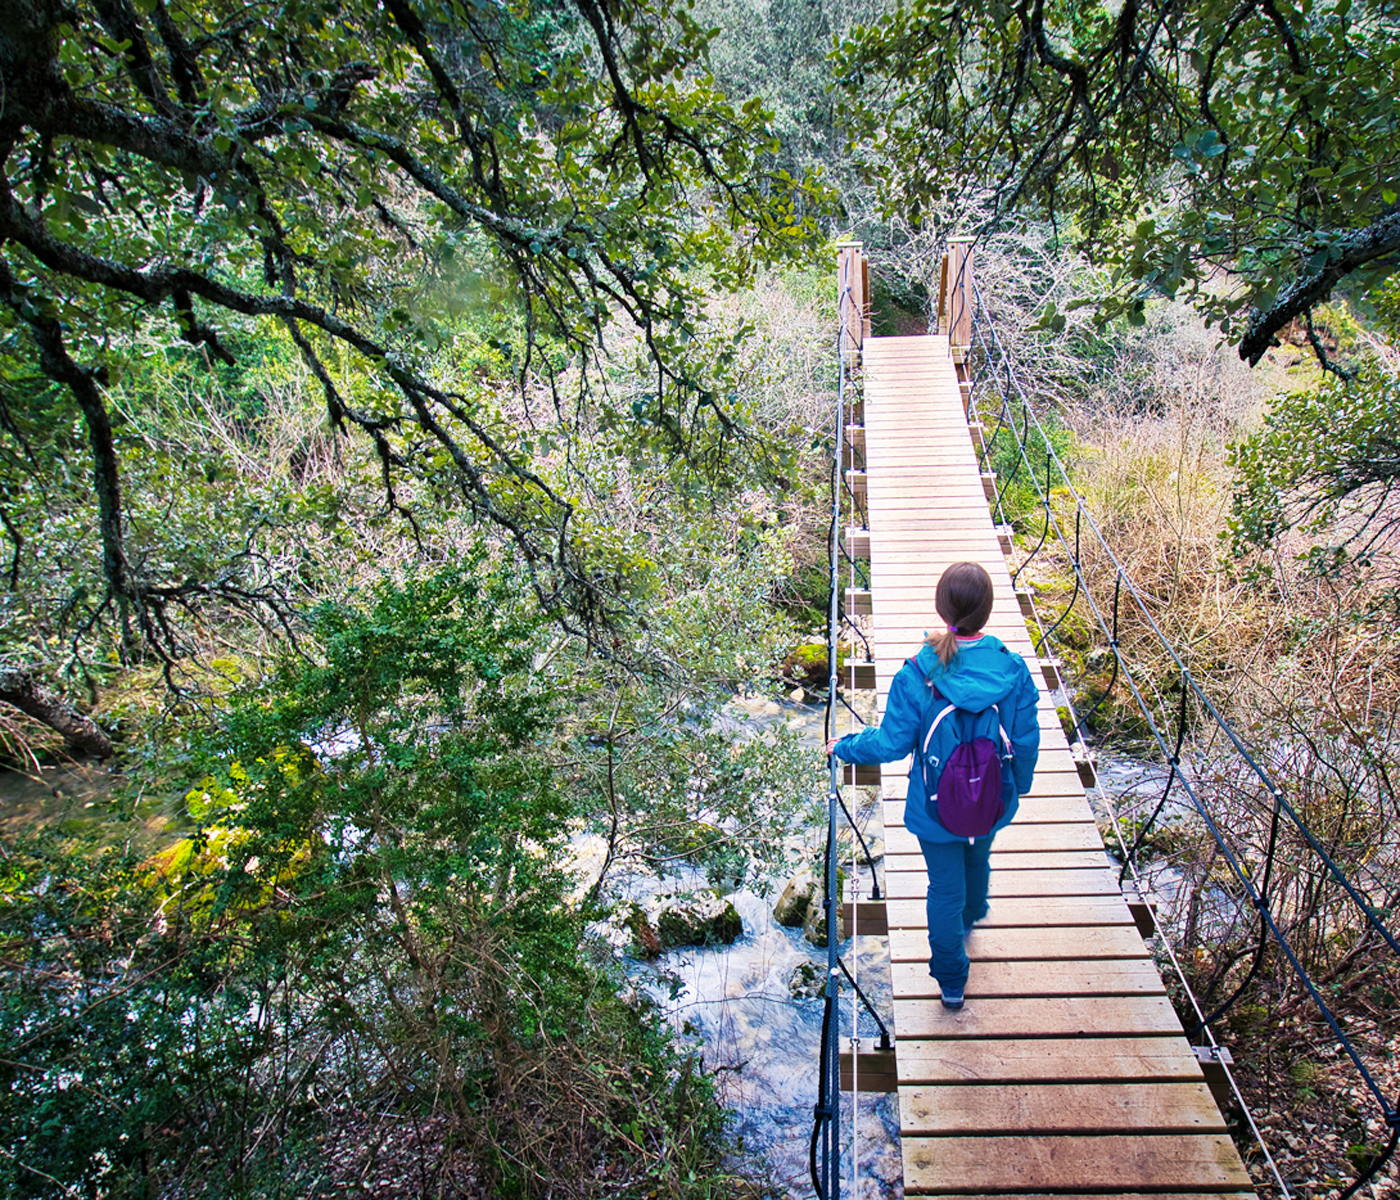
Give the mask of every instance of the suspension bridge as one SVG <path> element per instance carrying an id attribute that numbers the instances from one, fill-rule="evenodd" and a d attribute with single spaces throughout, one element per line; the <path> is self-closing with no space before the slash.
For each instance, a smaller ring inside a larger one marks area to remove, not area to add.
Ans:
<path id="1" fill-rule="evenodd" d="M 879 1046 L 850 1034 L 861 1025 L 854 1009 L 844 1023 L 836 997 L 856 985 L 832 938 L 821 1079 L 812 1144 L 812 1176 L 818 1197 L 863 1194 L 852 1129 L 862 1092 L 897 1092 L 906 1196 L 1255 1196 L 1221 1108 L 1244 1107 L 1228 1076 L 1229 1052 L 1217 1044 L 1205 1013 L 1189 1042 L 1145 938 L 1155 934 L 1153 906 L 1110 865 L 1085 791 L 1095 769 L 1081 739 L 1066 737 L 1060 671 L 1029 591 L 1015 585 L 1011 529 L 994 521 L 999 481 L 984 468 L 994 432 L 978 419 L 970 373 L 974 352 L 994 353 L 985 332 L 975 348 L 972 244 L 954 240 L 943 263 L 936 335 L 871 337 L 868 264 L 858 245 L 839 250 L 841 401 L 833 484 L 831 718 L 855 720 L 851 694 L 867 689 L 880 713 L 894 675 L 936 620 L 933 597 L 940 572 L 954 561 L 974 560 L 990 572 L 997 596 L 988 631 L 1024 656 L 1041 690 L 1042 747 L 1034 785 L 1012 825 L 998 835 L 992 856 L 991 913 L 966 939 L 972 967 L 965 1009 L 946 1011 L 927 969 L 924 860 L 902 817 L 909 761 L 871 768 L 832 763 L 827 880 L 846 867 L 854 884 L 842 907 L 843 930 L 888 937 L 894 1022 L 882 1021 Z M 837 863 L 839 825 L 857 808 L 842 796 L 851 785 L 879 786 L 886 854 L 872 894 L 860 896 L 857 863 Z M 1261 895 L 1250 882 L 1263 940 L 1272 929 L 1266 872 Z M 1115 654 L 1121 578 L 1113 582 L 1113 629 L 1095 605 Z M 1183 744 L 1167 731 L 1157 735 L 1172 763 L 1171 790 Z M 860 651 L 838 668 L 837 630 Z M 1400 1129 L 1393 1104 L 1373 1088 L 1391 1130 Z M 1275 790 L 1275 828 L 1288 810 Z M 1183 737 L 1189 678 L 1183 665 Z M 829 886 L 828 914 L 843 901 Z M 1046 535 L 1053 521 L 1046 478 Z M 1019 434 L 1024 460 L 1027 417 Z"/>

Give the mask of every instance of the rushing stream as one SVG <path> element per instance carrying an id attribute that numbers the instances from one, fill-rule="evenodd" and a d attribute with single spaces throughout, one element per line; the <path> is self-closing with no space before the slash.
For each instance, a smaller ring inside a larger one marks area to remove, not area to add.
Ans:
<path id="1" fill-rule="evenodd" d="M 728 895 L 743 920 L 743 934 L 731 945 L 712 948 L 687 947 L 668 952 L 656 964 L 634 963 L 631 976 L 655 998 L 682 1037 L 700 1047 L 706 1069 L 716 1075 L 721 1100 L 734 1113 L 734 1129 L 746 1158 L 758 1162 L 775 1195 L 806 1200 L 813 1195 L 809 1166 L 809 1149 L 817 1092 L 823 999 L 794 996 L 789 983 L 800 964 L 811 964 L 816 979 L 826 976 L 826 950 L 807 942 L 802 929 L 779 926 L 772 907 L 787 878 L 774 878 L 766 896 L 745 888 Z M 898 1106 L 894 1095 L 866 1093 L 860 1096 L 858 1115 L 847 1092 L 841 1110 L 842 1196 L 885 1200 L 902 1196 Z M 735 735 L 748 736 L 781 721 L 816 749 L 822 744 L 823 712 L 793 703 L 778 704 L 760 697 L 733 702 Z M 887 1025 L 893 1025 L 888 946 L 882 937 L 861 937 L 840 945 L 842 957 Z M 706 881 L 699 875 L 676 874 L 662 880 L 640 874 L 618 878 L 612 890 L 618 899 L 645 903 L 660 891 L 704 890 Z M 876 1048 L 878 1025 L 863 1012 L 858 1020 L 863 1051 Z M 843 987 L 841 1019 L 842 1047 L 846 1048 L 852 1021 L 851 994 Z M 592 851 L 581 847 L 583 860 L 601 853 L 601 844 Z M 863 871 L 862 896 L 868 895 L 869 871 Z M 850 1142 L 853 1123 L 858 1132 L 855 1155 Z M 879 831 L 878 802 L 873 804 L 875 833 Z M 857 1163 L 859 1187 L 853 1186 L 851 1172 Z"/>
<path id="2" fill-rule="evenodd" d="M 130 843 L 138 851 L 155 848 L 192 830 L 181 796 L 138 797 L 130 808 L 115 803 L 124 780 L 106 767 L 85 760 L 41 767 L 38 771 L 20 772 L 0 767 L 0 831 L 8 837 L 43 829 L 70 836 L 94 836 L 104 844 Z"/>

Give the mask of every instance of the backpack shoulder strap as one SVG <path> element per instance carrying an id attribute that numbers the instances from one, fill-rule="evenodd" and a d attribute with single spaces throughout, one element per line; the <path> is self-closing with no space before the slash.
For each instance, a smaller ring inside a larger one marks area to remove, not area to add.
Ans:
<path id="1" fill-rule="evenodd" d="M 929 686 L 932 697 L 936 701 L 944 701 L 944 697 L 937 687 L 928 676 L 918 662 L 916 657 L 907 657 L 905 662 L 913 667 Z"/>

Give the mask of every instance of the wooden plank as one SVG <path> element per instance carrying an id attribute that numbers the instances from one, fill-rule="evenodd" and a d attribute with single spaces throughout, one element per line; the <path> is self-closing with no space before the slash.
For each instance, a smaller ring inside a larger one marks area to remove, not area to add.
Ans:
<path id="1" fill-rule="evenodd" d="M 979 928 L 1010 927 L 1061 927 L 1111 925 L 1137 925 L 1127 903 L 1119 895 L 1047 897 L 1015 897 L 999 898 L 986 917 L 978 924 Z M 923 898 L 889 899 L 885 906 L 885 933 L 889 928 L 908 929 L 925 929 L 926 913 Z"/>
<path id="2" fill-rule="evenodd" d="M 1116 876 L 1105 868 L 1001 870 L 994 865 L 990 880 L 989 893 L 993 900 L 1005 896 L 1110 895 L 1120 894 Z M 922 858 L 908 863 L 909 869 L 897 869 L 899 865 L 886 858 L 886 893 L 892 900 L 924 897 L 927 889 L 927 877 Z"/>
<path id="3" fill-rule="evenodd" d="M 1072 960 L 1048 964 L 1042 961 L 1023 961 L 974 963 L 967 987 L 968 1005 L 975 999 L 1008 997 L 1135 995 L 1163 995 L 1165 988 L 1151 960 L 1146 958 L 1130 959 L 1101 959 L 1091 962 Z M 937 982 L 927 974 L 927 947 L 925 943 L 922 959 L 892 964 L 891 975 L 895 997 L 903 999 L 936 998 L 941 994 Z"/>
<path id="4" fill-rule="evenodd" d="M 1117 863 L 1102 850 L 1057 852 L 1038 852 L 1001 851 L 996 848 L 995 843 L 990 861 L 995 878 L 1006 877 L 1005 872 L 1065 870 L 1108 870 L 1112 875 L 1117 892 Z M 1060 892 L 1048 892 L 1043 894 L 1064 894 Z"/>
<path id="5" fill-rule="evenodd" d="M 1109 891 L 1117 894 L 1118 861 L 1103 850 L 1036 851 L 1000 851 L 994 843 L 991 860 L 994 894 L 998 879 L 1015 889 L 1003 893 L 1009 895 L 1091 895 Z M 922 853 L 887 852 L 884 860 L 886 872 L 919 874 L 926 869 Z M 1066 871 L 1111 871 L 1115 882 L 1112 888 L 1102 887 L 1098 880 L 1086 875 L 1075 879 L 1058 879 L 1056 873 Z M 1090 883 L 1086 891 L 1066 890 L 1069 884 Z M 1044 886 L 1046 891 L 1022 890 Z"/>
<path id="6" fill-rule="evenodd" d="M 1230 1138 L 1222 1134 L 907 1138 L 902 1145 L 907 1196 L 933 1192 L 968 1195 L 1010 1189 L 1109 1189 L 1116 1195 L 1124 1191 L 1155 1188 L 1192 1189 L 1250 1188 L 1251 1181 Z"/>
<path id="7" fill-rule="evenodd" d="M 1027 928 L 974 928 L 966 937 L 966 948 L 969 959 L 975 962 L 1005 961 L 1070 960 L 1080 962 L 1098 959 L 1147 958 L 1147 950 L 1134 925 Z M 892 961 L 921 961 L 928 957 L 927 939 L 922 930 L 890 929 L 890 948 Z"/>
<path id="8" fill-rule="evenodd" d="M 871 482 L 868 490 L 873 499 L 880 503 L 882 514 L 882 528 L 910 520 L 910 514 L 925 514 L 929 515 L 946 510 L 953 503 L 974 510 L 986 511 L 984 484 L 979 483 L 974 487 L 969 484 L 918 487 L 891 487 L 878 473 L 885 464 L 871 452 Z M 970 452 L 966 457 L 969 465 L 974 462 Z M 962 464 L 942 464 L 945 468 Z"/>
<path id="9" fill-rule="evenodd" d="M 982 507 L 986 510 L 986 485 L 978 481 L 974 487 L 972 483 L 912 484 L 904 486 L 878 473 L 889 464 L 882 461 L 868 437 L 865 441 L 871 464 L 871 482 L 868 489 L 881 506 L 881 518 L 899 521 L 909 518 L 910 512 L 943 511 L 951 500 L 965 500 L 970 502 L 961 507 L 977 508 L 976 500 L 983 501 Z M 969 445 L 967 453 L 945 462 L 931 463 L 925 454 L 918 459 L 921 469 L 944 469 L 971 466 L 976 471 L 976 456 Z"/>
<path id="10" fill-rule="evenodd" d="M 1014 822 L 996 835 L 995 848 L 1004 851 L 1047 851 L 1102 850 L 1102 842 L 1094 825 L 1088 822 L 1078 823 L 1065 822 L 1041 824 L 1019 824 Z M 913 852 L 917 850 L 914 840 L 906 834 L 910 843 L 900 851 L 892 848 L 891 852 Z M 890 829 L 890 837 L 896 836 L 896 830 Z"/>
<path id="11" fill-rule="evenodd" d="M 1069 823 L 1034 825 L 1019 825 L 1014 822 L 997 835 L 995 844 L 1002 850 L 1093 850 L 1102 848 L 1102 841 L 1095 826 L 1088 823 Z"/>
<path id="12" fill-rule="evenodd" d="M 855 934 L 885 937 L 889 931 L 889 914 L 885 901 L 863 900 L 858 904 L 844 903 L 841 908 L 841 927 L 848 937 L 852 928 L 852 910 L 854 907 L 857 920 L 854 930 Z"/>
<path id="13" fill-rule="evenodd" d="M 1004 850 L 1030 851 L 1035 850 L 1093 850 L 1102 848 L 1102 840 L 1086 808 L 1081 821 L 1065 821 L 1038 823 L 1016 821 L 996 835 L 994 845 Z M 903 827 L 893 827 L 887 830 L 886 840 L 888 851 L 895 854 L 919 854 L 917 838 Z"/>
<path id="14" fill-rule="evenodd" d="M 1207 1192 L 1157 1192 L 1149 1193 L 1112 1191 L 1113 1200 L 1258 1200 L 1256 1192 L 1224 1191 L 1212 1189 Z M 1058 1192 L 1053 1194 L 1047 1193 L 1004 1193 L 1000 1194 L 978 1193 L 978 1200 L 1106 1200 L 1104 1193 L 1091 1194 Z M 928 1200 L 951 1200 L 948 1193 L 920 1193 Z"/>
<path id="15" fill-rule="evenodd" d="M 1077 772 L 1078 764 L 1075 760 L 1073 752 L 1065 746 L 1063 737 L 1058 746 L 1047 746 L 1043 744 L 1049 740 L 1053 730 L 1042 731 L 1040 751 L 1040 760 L 1048 772 L 1068 773 Z M 899 793 L 891 800 L 904 800 L 904 780 L 909 779 L 909 769 L 905 766 L 885 771 L 885 777 L 892 783 L 896 780 L 902 781 L 899 785 Z M 1078 783 L 1079 795 L 1084 795 L 1084 783 Z M 1036 766 L 1036 774 L 1040 774 L 1040 767 Z M 882 766 L 891 767 L 890 763 L 882 763 Z M 1036 794 L 1033 786 L 1029 794 Z"/>
<path id="16" fill-rule="evenodd" d="M 1031 790 L 1021 797 L 1021 803 L 1024 807 L 1042 798 L 1078 797 L 1083 802 L 1083 788 L 1072 765 L 1056 771 L 1038 764 Z M 905 758 L 896 763 L 883 764 L 886 779 L 893 780 L 907 775 L 909 759 Z M 886 822 L 890 822 L 890 815 L 886 814 Z M 902 824 L 902 820 L 895 822 Z"/>
<path id="17" fill-rule="evenodd" d="M 1042 704 L 1037 713 L 1038 724 L 1043 734 L 1049 732 L 1059 732 L 1063 737 L 1063 731 L 1058 717 L 1055 712 Z M 878 669 L 874 674 L 878 681 Z M 888 684 L 884 690 L 888 695 Z"/>
<path id="18" fill-rule="evenodd" d="M 902 655 L 899 661 L 919 648 L 933 622 L 925 614 L 916 619 L 913 615 L 896 615 L 886 618 L 881 615 L 877 601 L 871 631 L 876 636 L 872 641 L 878 652 L 881 646 L 894 649 Z M 988 628 L 1011 649 L 1025 657 L 1032 657 L 1034 642 L 1023 634 L 1011 637 L 1007 631 L 998 632 L 996 628 Z M 889 655 L 889 649 L 885 649 L 884 654 Z"/>
<path id="19" fill-rule="evenodd" d="M 842 1091 L 851 1091 L 853 1080 L 861 1093 L 880 1092 L 890 1093 L 898 1089 L 895 1051 L 877 1051 L 861 1052 L 855 1065 L 859 1069 L 853 1072 L 852 1054 L 848 1051 L 841 1052 L 839 1057 L 840 1087 Z"/>
<path id="20" fill-rule="evenodd" d="M 962 496 L 952 495 L 940 500 L 933 511 L 926 507 L 902 513 L 890 513 L 883 508 L 874 483 L 879 468 L 873 461 L 870 466 L 871 482 L 868 493 L 871 510 L 882 512 L 882 518 L 878 526 L 881 538 L 886 544 L 901 540 L 912 541 L 917 539 L 909 536 L 929 530 L 947 529 L 954 520 L 958 523 L 951 527 L 977 533 L 984 525 L 989 532 L 994 526 L 984 497 L 969 492 Z"/>
<path id="21" fill-rule="evenodd" d="M 994 846 L 991 858 L 994 895 L 999 881 L 1007 885 L 1006 895 L 1088 895 L 1118 892 L 1119 864 L 1104 851 L 1072 851 L 1044 852 L 999 851 Z M 923 873 L 926 865 L 921 854 L 900 854 L 887 852 L 884 861 L 886 873 Z M 1057 878 L 1057 873 L 1067 871 L 1111 871 L 1114 883 L 1112 887 L 1106 887 L 1097 879 L 1087 875 L 1072 879 Z M 1088 884 L 1086 890 L 1076 891 L 1069 885 Z M 1044 886 L 1045 891 L 1026 890 Z"/>
<path id="22" fill-rule="evenodd" d="M 1227 1132 L 1226 1125 L 1204 1084 L 1179 1082 L 1163 1083 L 1132 1082 L 1108 1084 L 1004 1084 L 906 1087 L 900 1094 L 901 1129 L 903 1137 L 938 1134 L 1136 1133 L 1147 1129 L 1155 1133 Z"/>
<path id="23" fill-rule="evenodd" d="M 962 1010 L 951 1011 L 924 998 L 901 998 L 894 1001 L 895 1024 L 901 1039 L 1016 1038 L 1020 1039 L 1101 1037 L 1182 1036 L 1182 1026 L 1168 998 L 1162 994 L 1135 994 L 1020 998 L 984 997 L 968 1001 Z"/>
<path id="24" fill-rule="evenodd" d="M 882 628 L 888 628 L 894 620 L 918 618 L 920 622 L 934 620 L 933 589 L 922 589 L 917 593 L 903 595 L 891 594 L 893 589 L 882 583 L 881 589 L 873 593 L 874 607 L 871 615 L 878 615 Z M 987 630 L 1005 642 L 992 628 Z M 884 578 L 879 575 L 877 568 L 877 578 Z M 1027 666 L 1035 666 L 1034 661 Z"/>
<path id="25" fill-rule="evenodd" d="M 1075 782 L 1080 794 L 1048 797 L 1029 794 L 1021 798 L 1014 822 L 1023 824 L 1052 823 L 1068 823 L 1080 820 L 1093 820 L 1092 815 L 1076 776 Z M 897 806 L 891 805 L 892 810 L 897 807 L 898 811 L 891 813 L 892 818 L 885 821 L 886 830 L 904 826 L 903 804 Z M 891 786 L 901 776 L 890 779 Z"/>
<path id="26" fill-rule="evenodd" d="M 967 1041 L 913 1040 L 899 1043 L 898 1072 L 901 1085 L 1009 1083 L 1085 1083 L 1138 1080 L 1201 1083 L 1199 1071 L 1184 1037 L 1157 1037 L 971 1040 Z"/>

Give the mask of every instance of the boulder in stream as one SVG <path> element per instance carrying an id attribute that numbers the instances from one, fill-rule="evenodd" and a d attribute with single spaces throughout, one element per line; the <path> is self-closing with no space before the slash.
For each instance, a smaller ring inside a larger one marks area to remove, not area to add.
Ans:
<path id="1" fill-rule="evenodd" d="M 808 692 L 815 693 L 825 688 L 829 680 L 829 657 L 827 644 L 819 642 L 800 644 L 788 654 L 781 665 L 781 675 L 786 680 L 800 685 Z"/>
<path id="2" fill-rule="evenodd" d="M 827 925 L 824 907 L 824 896 L 819 892 L 814 894 L 809 902 L 803 926 L 804 937 L 813 945 L 823 949 L 827 944 Z M 845 940 L 845 932 L 841 909 L 838 906 L 837 942 Z"/>
<path id="3" fill-rule="evenodd" d="M 804 961 L 796 965 L 790 975 L 788 983 L 790 995 L 796 999 L 803 999 L 819 997 L 824 994 L 826 982 L 825 971 L 816 962 Z"/>
<path id="4" fill-rule="evenodd" d="M 816 875 L 811 868 L 802 868 L 787 883 L 774 907 L 774 921 L 782 927 L 797 928 L 804 926 L 808 906 L 817 887 Z"/>
<path id="5" fill-rule="evenodd" d="M 659 957 L 663 949 L 658 933 L 649 920 L 644 909 L 634 901 L 625 901 L 616 912 L 616 918 L 622 927 L 630 933 L 631 940 L 627 950 L 633 957 L 650 961 Z"/>
<path id="6" fill-rule="evenodd" d="M 742 921 L 733 903 L 712 894 L 702 893 L 691 896 L 663 896 L 656 922 L 656 928 L 662 948 L 669 949 L 682 946 L 707 946 L 734 943 L 742 933 Z"/>

